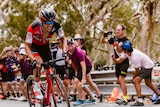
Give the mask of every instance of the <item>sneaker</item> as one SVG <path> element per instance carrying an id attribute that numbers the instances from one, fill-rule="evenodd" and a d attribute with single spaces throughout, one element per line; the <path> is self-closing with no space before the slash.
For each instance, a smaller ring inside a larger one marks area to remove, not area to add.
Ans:
<path id="1" fill-rule="evenodd" d="M 4 95 L 0 95 L 0 99 L 5 100 L 6 100 L 6 96 Z"/>
<path id="2" fill-rule="evenodd" d="M 156 100 L 158 101 L 153 102 L 153 104 L 160 104 L 160 99 Z"/>
<path id="3" fill-rule="evenodd" d="M 76 106 L 84 104 L 84 101 L 80 99 L 79 99 L 72 105 L 75 106 Z"/>
<path id="4" fill-rule="evenodd" d="M 43 98 L 43 97 L 42 93 L 40 89 L 34 89 L 34 97 L 37 99 L 42 100 Z"/>
<path id="5" fill-rule="evenodd" d="M 144 105 L 143 101 L 142 103 L 138 101 L 133 104 L 129 106 L 144 106 Z"/>
<path id="6" fill-rule="evenodd" d="M 122 98 L 121 99 L 117 99 L 115 102 L 116 104 L 123 105 L 127 105 L 129 103 Z"/>
<path id="7" fill-rule="evenodd" d="M 61 103 L 63 100 L 60 96 L 59 98 L 58 96 L 57 103 Z"/>
<path id="8" fill-rule="evenodd" d="M 94 98 L 93 100 L 87 99 L 89 100 L 85 100 L 84 103 L 85 104 L 95 104 L 96 102 L 96 100 Z"/>
<path id="9" fill-rule="evenodd" d="M 23 96 L 20 97 L 16 100 L 21 101 L 26 101 L 26 98 Z"/>
<path id="10" fill-rule="evenodd" d="M 9 95 L 9 100 L 14 100 L 15 98 L 12 94 L 10 97 Z"/>
<path id="11" fill-rule="evenodd" d="M 73 101 L 75 99 L 71 96 L 70 95 L 68 99 L 70 100 L 68 101 Z"/>

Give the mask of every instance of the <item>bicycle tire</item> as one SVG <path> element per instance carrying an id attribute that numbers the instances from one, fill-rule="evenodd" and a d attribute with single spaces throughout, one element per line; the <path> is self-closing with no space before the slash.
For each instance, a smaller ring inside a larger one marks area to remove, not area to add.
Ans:
<path id="1" fill-rule="evenodd" d="M 45 106 L 45 101 L 44 100 L 39 100 L 32 97 L 31 87 L 32 88 L 33 82 L 34 81 L 34 76 L 33 75 L 28 76 L 27 80 L 26 80 L 26 92 L 27 92 L 27 98 L 29 103 L 29 107 L 36 107 L 37 104 L 40 105 L 40 107 L 47 107 Z M 31 101 L 34 100 L 34 101 Z M 38 103 L 36 104 L 36 103 Z M 31 99 L 32 99 L 32 100 Z"/>
<path id="2" fill-rule="evenodd" d="M 61 97 L 62 95 L 63 101 L 60 103 L 56 103 L 58 102 L 54 101 L 55 104 L 56 102 L 55 107 L 57 106 L 58 107 L 70 107 L 70 103 L 68 98 L 66 90 L 60 78 L 56 75 L 52 75 L 52 79 L 51 77 L 53 85 L 54 89 L 55 88 L 54 86 L 56 83 L 56 85 L 60 91 Z M 53 98 L 55 101 L 54 97 L 53 95 Z"/>

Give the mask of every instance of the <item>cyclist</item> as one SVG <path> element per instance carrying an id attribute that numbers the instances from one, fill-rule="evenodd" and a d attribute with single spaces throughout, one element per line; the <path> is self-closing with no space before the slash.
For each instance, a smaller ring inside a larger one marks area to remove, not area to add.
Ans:
<path id="1" fill-rule="evenodd" d="M 64 33 L 60 24 L 55 20 L 56 14 L 54 10 L 50 8 L 45 8 L 40 11 L 39 16 L 40 20 L 36 20 L 32 23 L 30 24 L 28 28 L 25 42 L 25 46 L 26 52 L 28 56 L 32 62 L 32 63 L 34 67 L 39 65 L 40 63 L 48 61 L 52 59 L 49 45 L 49 41 L 51 37 L 52 37 L 55 32 L 62 41 L 63 50 L 64 48 Z M 34 69 L 33 72 L 34 78 L 36 82 L 35 83 L 34 88 L 39 94 L 39 95 L 34 96 L 39 99 L 43 99 L 42 93 L 41 93 L 39 88 L 40 84 L 39 82 L 40 78 L 40 76 L 36 77 L 36 75 L 37 69 Z M 45 67 L 44 68 L 45 70 Z"/>
<path id="2" fill-rule="evenodd" d="M 90 59 L 89 58 L 84 52 L 83 50 L 76 46 L 76 45 L 73 38 L 72 39 L 68 39 L 67 42 L 67 53 L 72 62 L 73 65 L 76 72 L 76 76 L 75 81 L 78 91 L 79 99 L 72 105 L 74 106 L 83 105 L 81 104 L 87 103 L 92 104 L 90 103 L 95 103 L 96 101 L 93 97 L 93 96 L 87 86 L 85 86 L 86 82 L 90 84 L 88 85 L 93 85 L 93 84 L 90 73 L 92 68 L 92 64 Z M 85 101 L 85 93 L 82 91 L 84 91 L 89 95 L 90 99 Z M 96 87 L 97 91 L 99 91 L 98 88 L 97 89 Z"/>
<path id="3" fill-rule="evenodd" d="M 114 49 L 114 53 L 113 58 L 118 58 L 122 56 L 123 54 L 122 47 L 121 49 L 121 44 L 123 43 L 127 40 L 128 40 L 126 36 L 125 38 L 125 29 L 126 29 L 124 25 L 118 24 L 116 28 L 116 35 L 115 35 L 111 32 L 108 32 L 103 35 L 105 36 L 103 36 L 101 41 L 103 42 L 101 43 L 108 43 L 113 45 Z M 127 88 L 125 82 L 125 78 L 127 75 L 127 70 L 129 66 L 129 61 L 127 57 L 124 61 L 123 59 L 123 62 L 119 63 L 115 62 L 116 64 L 115 68 L 116 72 L 115 71 L 117 79 L 117 80 L 121 88 L 123 95 L 123 96 L 121 99 L 117 99 L 116 102 L 117 104 L 121 104 L 126 105 L 128 103 L 129 97 L 127 94 Z M 113 36 L 108 40 L 107 39 L 106 37 L 109 36 L 109 33 Z"/>
<path id="4" fill-rule="evenodd" d="M 124 44 L 123 46 L 122 44 L 122 49 L 123 49 L 125 54 L 124 55 L 123 57 L 125 58 L 126 57 L 132 62 L 135 68 L 135 72 L 133 73 L 133 77 L 132 81 L 135 87 L 137 93 L 138 99 L 139 100 L 132 105 L 130 106 L 144 106 L 143 100 L 142 99 L 141 90 L 141 86 L 140 84 L 143 79 L 145 80 L 146 85 L 152 89 L 156 94 L 160 96 L 160 92 L 159 92 L 157 87 L 152 83 L 151 74 L 152 76 L 152 70 L 154 66 L 154 63 L 153 62 L 147 55 L 140 51 L 136 49 L 132 48 L 132 44 L 128 41 L 127 40 Z M 159 102 L 160 104 L 160 99 Z"/>

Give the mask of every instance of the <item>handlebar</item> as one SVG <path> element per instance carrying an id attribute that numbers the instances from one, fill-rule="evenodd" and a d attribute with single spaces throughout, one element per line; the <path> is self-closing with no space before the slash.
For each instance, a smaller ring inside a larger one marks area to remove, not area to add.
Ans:
<path id="1" fill-rule="evenodd" d="M 63 58 L 59 58 L 61 59 L 56 59 L 50 60 L 46 62 L 42 62 L 44 63 L 40 65 L 44 66 L 44 68 L 48 68 L 53 67 L 55 66 L 55 62 L 63 60 L 66 60 Z"/>

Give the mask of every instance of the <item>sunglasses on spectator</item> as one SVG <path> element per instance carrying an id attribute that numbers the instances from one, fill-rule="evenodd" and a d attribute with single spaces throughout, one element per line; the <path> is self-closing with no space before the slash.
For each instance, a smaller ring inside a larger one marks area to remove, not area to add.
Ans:
<path id="1" fill-rule="evenodd" d="M 45 22 L 47 21 L 43 22 L 47 25 L 55 24 L 54 23 L 54 21 L 49 22 L 51 21 L 49 21 Z"/>
<path id="2" fill-rule="evenodd" d="M 10 52 L 12 50 L 6 50 L 6 52 Z"/>

